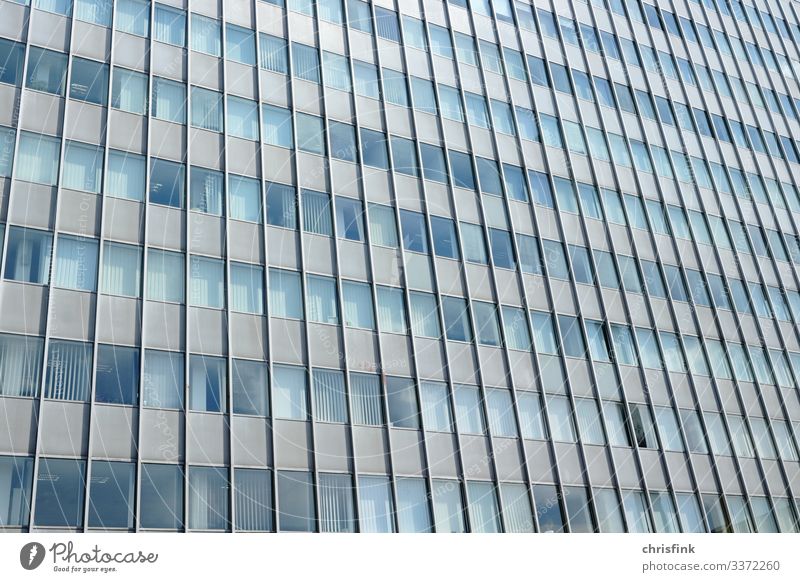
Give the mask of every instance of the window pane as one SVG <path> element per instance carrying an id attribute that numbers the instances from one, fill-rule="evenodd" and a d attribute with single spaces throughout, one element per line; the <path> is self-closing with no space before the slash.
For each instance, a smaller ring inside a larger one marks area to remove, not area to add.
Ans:
<path id="1" fill-rule="evenodd" d="M 272 485 L 271 472 L 267 470 L 236 468 L 234 472 L 234 495 L 236 511 L 235 522 L 237 530 L 244 531 L 273 531 L 272 516 L 273 503 L 272 498 Z"/>
<path id="2" fill-rule="evenodd" d="M 52 340 L 49 345 L 45 391 L 45 398 L 87 402 L 90 396 L 92 361 L 92 344 L 68 341 Z"/>
<path id="3" fill-rule="evenodd" d="M 394 513 L 389 479 L 385 477 L 373 476 L 362 476 L 358 478 L 359 496 L 359 531 L 366 533 L 390 533 L 395 531 L 394 524 Z"/>
<path id="4" fill-rule="evenodd" d="M 139 350 L 135 348 L 106 345 L 98 345 L 97 352 L 95 398 L 96 402 L 131 405 L 137 404 L 139 388 Z"/>
<path id="5" fill-rule="evenodd" d="M 142 391 L 143 390 L 142 402 L 144 406 L 172 409 L 179 409 L 183 408 L 184 382 L 184 359 L 182 353 L 177 353 L 149 350 L 145 351 L 145 364 Z"/>
<path id="6" fill-rule="evenodd" d="M 354 502 L 353 498 L 352 479 L 350 475 L 327 474 L 320 474 L 319 478 L 320 532 L 355 532 Z"/>
<path id="7" fill-rule="evenodd" d="M 154 528 L 176 530 L 183 528 L 184 478 L 182 467 L 177 465 L 155 464 L 142 464 L 139 516 L 141 528 Z"/>
<path id="8" fill-rule="evenodd" d="M 267 380 L 268 371 L 265 363 L 261 362 L 235 359 L 232 363 L 232 387 L 233 413 L 260 416 L 266 416 L 269 412 Z"/>
<path id="9" fill-rule="evenodd" d="M 344 377 L 342 371 L 335 371 L 319 369 L 313 369 L 313 383 L 314 405 L 315 409 L 314 418 L 320 422 L 347 423 L 348 418 L 347 406 L 345 393 Z"/>
<path id="10" fill-rule="evenodd" d="M 88 523 L 89 527 L 107 528 L 121 528 L 132 529 L 134 525 L 135 471 L 135 464 L 124 462 L 112 462 L 96 460 L 92 462 L 89 495 L 89 516 Z"/>
<path id="11" fill-rule="evenodd" d="M 432 495 L 436 532 L 439 533 L 463 533 L 465 530 L 461 489 L 458 481 L 440 480 L 434 480 L 432 486 Z"/>
<path id="12" fill-rule="evenodd" d="M 306 374 L 304 368 L 285 366 L 274 366 L 273 371 L 272 387 L 273 393 L 274 414 L 275 418 L 283 418 L 301 420 L 307 420 L 307 401 Z"/>
<path id="13" fill-rule="evenodd" d="M 80 527 L 83 523 L 83 508 L 85 481 L 85 461 L 74 459 L 63 459 L 41 458 L 37 478 L 36 509 L 34 524 L 38 526 L 63 527 Z"/>
<path id="14" fill-rule="evenodd" d="M 92 291 L 96 290 L 98 250 L 98 242 L 94 239 L 65 235 L 59 235 L 56 255 L 55 278 L 54 284 L 59 287 L 87 291 Z"/>
<path id="15" fill-rule="evenodd" d="M 315 531 L 315 518 L 314 495 L 312 481 L 312 474 L 294 471 L 278 471 L 279 527 L 281 531 L 298 531 L 311 532 Z"/>
<path id="16" fill-rule="evenodd" d="M 392 426 L 404 428 L 419 428 L 418 406 L 414 383 L 410 379 L 390 377 L 385 379 L 385 387 L 387 395 L 390 421 Z"/>
<path id="17" fill-rule="evenodd" d="M 225 358 L 193 355 L 190 357 L 189 380 L 189 387 L 190 409 L 195 411 L 223 413 L 227 411 L 227 383 L 226 362 Z"/>

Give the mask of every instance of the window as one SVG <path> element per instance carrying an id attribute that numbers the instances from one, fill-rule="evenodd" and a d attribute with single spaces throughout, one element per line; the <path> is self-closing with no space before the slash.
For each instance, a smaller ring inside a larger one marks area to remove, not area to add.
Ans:
<path id="1" fill-rule="evenodd" d="M 411 77 L 411 87 L 414 107 L 419 111 L 435 115 L 437 112 L 435 92 L 431 81 L 415 77 Z"/>
<path id="2" fill-rule="evenodd" d="M 162 351 L 146 350 L 144 373 L 142 387 L 142 402 L 144 406 L 157 408 L 178 409 L 183 408 L 184 378 L 184 359 L 182 354 Z"/>
<path id="3" fill-rule="evenodd" d="M 320 532 L 355 532 L 354 499 L 352 485 L 352 479 L 350 475 L 330 474 L 319 474 L 318 490 L 320 501 Z"/>
<path id="4" fill-rule="evenodd" d="M 224 189 L 224 179 L 222 173 L 197 167 L 192 167 L 190 171 L 190 209 L 217 216 L 221 216 L 223 212 L 223 200 L 225 196 Z"/>
<path id="5" fill-rule="evenodd" d="M 557 441 L 570 442 L 576 442 L 577 438 L 576 431 L 569 402 L 567 398 L 559 396 L 550 396 L 547 401 L 548 416 L 552 433 L 552 438 Z"/>
<path id="6" fill-rule="evenodd" d="M 40 371 L 43 357 L 43 338 L 16 335 L 0 334 L 0 395 L 11 396 L 34 397 L 38 396 L 41 375 Z"/>
<path id="7" fill-rule="evenodd" d="M 390 478 L 375 476 L 361 476 L 358 478 L 359 498 L 359 531 L 366 533 L 390 533 L 395 531 L 393 518 L 394 514 Z"/>
<path id="8" fill-rule="evenodd" d="M 85 59 L 74 57 L 72 63 L 69 97 L 73 99 L 106 106 L 108 87 L 108 65 Z"/>
<path id="9" fill-rule="evenodd" d="M 64 96 L 65 92 L 67 65 L 67 55 L 57 52 L 36 47 L 30 47 L 28 57 L 28 65 L 26 81 L 26 87 L 33 90 Z"/>
<path id="10" fill-rule="evenodd" d="M 142 73 L 121 68 L 115 67 L 113 72 L 111 106 L 117 109 L 140 115 L 146 115 L 148 104 L 148 76 Z"/>
<path id="11" fill-rule="evenodd" d="M 232 387 L 233 413 L 238 414 L 264 416 L 268 414 L 267 382 L 267 365 L 261 362 L 242 360 L 232 360 Z"/>
<path id="12" fill-rule="evenodd" d="M 134 405 L 138 403 L 139 380 L 139 349 L 133 348 L 100 344 L 97 349 L 97 357 L 95 385 L 95 402 L 130 405 Z"/>
<path id="13" fill-rule="evenodd" d="M 183 527 L 184 483 L 184 476 L 182 467 L 177 465 L 143 463 L 141 467 L 141 476 L 139 516 L 141 528 L 150 529 L 160 529 L 179 530 Z"/>
<path id="14" fill-rule="evenodd" d="M 292 471 L 278 471 L 279 527 L 281 531 L 298 531 L 311 532 L 315 531 L 315 523 L 316 517 L 315 512 L 314 493 L 311 473 Z"/>
<path id="15" fill-rule="evenodd" d="M 186 86 L 182 83 L 177 82 L 158 77 L 153 77 L 152 106 L 152 114 L 155 118 L 182 124 L 186 122 L 185 104 L 186 98 Z"/>
<path id="16" fill-rule="evenodd" d="M 253 141 L 258 141 L 258 107 L 256 102 L 249 100 L 236 97 L 229 95 L 227 98 L 226 122 L 229 135 Z M 301 131 L 298 126 L 298 133 Z"/>
<path id="17" fill-rule="evenodd" d="M 488 303 L 475 301 L 473 304 L 473 310 L 478 341 L 481 345 L 500 346 L 500 332 L 498 322 L 496 307 L 493 303 Z"/>
<path id="18" fill-rule="evenodd" d="M 319 58 L 317 48 L 297 43 L 291 44 L 294 72 L 295 76 L 301 79 L 315 83 L 319 83 Z"/>
<path id="19" fill-rule="evenodd" d="M 370 237 L 372 244 L 390 247 L 397 247 L 398 243 L 398 239 L 394 213 L 390 207 L 369 203 L 369 211 Z"/>
<path id="20" fill-rule="evenodd" d="M 224 261 L 216 259 L 207 258 L 192 254 L 190 258 L 189 272 L 190 276 L 190 305 L 201 307 L 221 309 L 225 308 L 224 269 Z"/>
<path id="21" fill-rule="evenodd" d="M 113 462 L 94 460 L 90 471 L 92 475 L 89 492 L 89 513 L 88 526 L 106 529 L 119 528 L 132 529 L 134 525 L 135 471 L 135 463 Z"/>
<path id="22" fill-rule="evenodd" d="M 253 31 L 228 23 L 226 25 L 226 44 L 225 48 L 226 58 L 246 65 L 255 66 L 256 62 L 255 37 Z"/>
<path id="23" fill-rule="evenodd" d="M 403 297 L 403 293 L 402 289 L 380 286 L 377 289 L 378 317 L 379 331 L 393 333 L 406 333 L 405 312 Z"/>
<path id="24" fill-rule="evenodd" d="M 446 384 L 440 382 L 422 381 L 420 384 L 421 401 L 423 425 L 427 431 L 452 432 L 452 418 L 449 398 Z"/>
<path id="25" fill-rule="evenodd" d="M 558 323 L 561 330 L 562 344 L 566 356 L 584 358 L 586 350 L 579 320 L 575 317 L 564 315 L 558 315 Z"/>
<path id="26" fill-rule="evenodd" d="M 380 99 L 380 88 L 377 68 L 371 64 L 358 61 L 354 61 L 355 88 L 357 95 L 374 99 Z"/>
<path id="27" fill-rule="evenodd" d="M 303 305 L 300 275 L 297 272 L 274 269 L 270 269 L 269 275 L 270 279 L 269 291 L 270 311 L 270 315 L 274 317 L 284 317 L 298 319 L 302 319 L 303 315 Z"/>
<path id="28" fill-rule="evenodd" d="M 337 159 L 343 160 L 351 162 L 356 162 L 357 152 L 355 137 L 355 128 L 351 125 L 333 121 L 329 121 L 329 129 L 328 134 L 330 141 L 331 156 Z"/>
<path id="29" fill-rule="evenodd" d="M 307 298 L 308 320 L 313 322 L 339 325 L 336 286 L 334 279 L 327 277 L 307 275 Z"/>
<path id="30" fill-rule="evenodd" d="M 272 531 L 272 485 L 271 474 L 269 470 L 234 468 L 234 496 L 236 512 L 235 518 L 236 528 L 242 531 Z"/>
<path id="31" fill-rule="evenodd" d="M 178 208 L 183 208 L 185 171 L 184 165 L 164 160 L 152 158 L 151 161 L 149 199 L 151 203 L 163 205 Z"/>
<path id="32" fill-rule="evenodd" d="M 535 503 L 535 510 L 539 523 L 539 531 L 543 533 L 550 532 L 563 532 L 565 525 L 560 502 L 561 496 L 554 485 L 532 485 Z"/>
<path id="33" fill-rule="evenodd" d="M 433 507 L 436 531 L 439 533 L 463 533 L 465 529 L 461 488 L 458 482 L 445 480 L 434 480 L 432 483 L 432 495 Z"/>
<path id="34" fill-rule="evenodd" d="M 344 318 L 346 326 L 365 329 L 375 329 L 371 290 L 369 284 L 350 281 L 343 281 L 342 285 Z"/>
<path id="35" fill-rule="evenodd" d="M 649 533 L 653 532 L 653 526 L 649 514 L 647 513 L 645 497 L 644 493 L 640 491 L 623 491 L 623 505 L 628 525 L 628 529 L 630 533 Z"/>
<path id="36" fill-rule="evenodd" d="M 389 418 L 391 426 L 401 428 L 419 428 L 419 410 L 414 383 L 411 379 L 395 377 L 388 377 L 385 381 L 385 388 L 387 397 L 389 412 Z"/>
<path id="37" fill-rule="evenodd" d="M 324 125 L 322 119 L 316 116 L 298 113 L 295 115 L 297 142 L 297 148 L 302 151 L 323 155 L 325 154 Z"/>
<path id="38" fill-rule="evenodd" d="M 67 141 L 66 146 L 63 174 L 61 182 L 64 188 L 95 193 L 100 193 L 102 179 L 103 157 L 103 149 L 100 147 L 85 145 L 77 142 Z"/>
<path id="39" fill-rule="evenodd" d="M 14 226 L 9 228 L 5 275 L 6 279 L 28 283 L 37 283 L 41 285 L 49 284 L 50 268 L 50 258 L 53 242 L 53 235 L 47 232 Z"/>
<path id="40" fill-rule="evenodd" d="M 469 324 L 465 300 L 453 297 L 442 297 L 442 304 L 446 329 L 447 340 L 463 341 L 467 342 L 472 340 L 472 336 Z"/>
<path id="41" fill-rule="evenodd" d="M 480 393 L 477 387 L 462 385 L 455 385 L 454 389 L 456 412 L 456 419 L 460 432 L 468 434 L 484 434 L 486 429 L 482 409 Z"/>
<path id="42" fill-rule="evenodd" d="M 190 45 L 192 50 L 219 57 L 221 54 L 221 26 L 220 21 L 200 15 L 201 14 L 191 13 L 191 28 L 192 32 Z"/>
<path id="43" fill-rule="evenodd" d="M 398 531 L 402 533 L 423 533 L 431 531 L 431 517 L 427 500 L 428 498 L 424 480 L 413 478 L 397 478 L 397 509 Z"/>
<path id="44" fill-rule="evenodd" d="M 434 296 L 426 293 L 416 292 L 410 292 L 410 309 L 412 332 L 416 336 L 435 338 L 439 338 L 441 334 L 436 303 Z"/>
<path id="45" fill-rule="evenodd" d="M 115 24 L 117 30 L 139 36 L 146 37 L 149 35 L 150 23 L 150 3 L 146 0 L 119 0 L 117 7 L 117 14 Z"/>
<path id="46" fill-rule="evenodd" d="M 417 161 L 417 155 L 414 141 L 395 136 L 394 135 L 391 139 L 391 144 L 394 167 L 395 171 L 401 173 L 416 177 L 419 175 L 419 165 Z"/>
<path id="47" fill-rule="evenodd" d="M 3 66 L 0 70 L 0 83 L 4 83 L 17 86 L 20 85 L 23 68 L 23 63 L 25 48 L 24 44 L 15 42 L 5 39 L 0 39 L 0 62 L 3 62 Z"/>
<path id="48" fill-rule="evenodd" d="M 231 310 L 260 315 L 264 313 L 263 306 L 263 281 L 264 273 L 262 267 L 249 264 L 230 262 L 230 280 Z"/>
<path id="49" fill-rule="evenodd" d="M 454 259 L 459 259 L 458 243 L 455 232 L 455 224 L 451 219 L 435 216 L 431 216 L 431 221 L 432 235 L 434 244 L 434 248 L 436 255 Z"/>
<path id="50" fill-rule="evenodd" d="M 345 393 L 344 376 L 341 371 L 314 369 L 313 373 L 314 417 L 317 422 L 344 423 L 348 422 L 348 414 Z"/>
<path id="51" fill-rule="evenodd" d="M 449 154 L 451 173 L 455 186 L 462 188 L 473 190 L 475 189 L 475 182 L 471 157 L 467 154 L 450 149 Z"/>
<path id="52" fill-rule="evenodd" d="M 480 482 L 472 481 L 467 483 L 467 492 L 469 500 L 469 510 L 471 531 L 479 533 L 496 533 L 500 531 L 500 526 L 499 511 L 496 492 L 491 482 Z"/>
<path id="53" fill-rule="evenodd" d="M 34 525 L 44 527 L 80 527 L 83 523 L 83 514 L 86 462 L 78 459 L 56 459 L 43 457 L 40 461 L 37 478 L 37 490 L 35 503 L 36 509 Z"/>
<path id="54" fill-rule="evenodd" d="M 43 135 L 38 135 L 22 131 L 20 135 L 16 162 L 15 177 L 19 180 L 53 186 L 57 184 L 58 178 L 60 143 L 58 139 Z"/>
<path id="55" fill-rule="evenodd" d="M 0 456 L 0 495 L 5 501 L 0 512 L 0 526 L 27 526 L 30 512 L 33 465 L 33 458 L 20 456 Z"/>
<path id="56" fill-rule="evenodd" d="M 294 187 L 276 183 L 267 183 L 267 223 L 274 226 L 295 229 L 297 228 L 297 207 Z"/>
<path id="57" fill-rule="evenodd" d="M 287 109 L 277 107 L 269 105 L 262 104 L 262 133 L 263 139 L 266 144 L 288 148 L 292 148 L 294 143 L 293 137 L 292 120 L 291 112 Z"/>
<path id="58" fill-rule="evenodd" d="M 307 383 L 305 369 L 292 366 L 275 366 L 273 369 L 272 387 L 273 393 L 274 414 L 276 418 L 281 418 L 297 420 L 307 420 Z"/>
<path id="59" fill-rule="evenodd" d="M 59 234 L 57 249 L 54 286 L 63 288 L 87 291 L 96 291 L 97 272 L 98 243 L 95 239 Z"/>
<path id="60" fill-rule="evenodd" d="M 362 374 L 352 373 L 349 384 L 354 423 L 365 425 L 380 426 L 384 424 L 383 401 L 382 402 L 380 379 L 377 375 Z"/>
<path id="61" fill-rule="evenodd" d="M 282 38 L 260 33 L 260 67 L 264 69 L 278 73 L 288 74 L 288 49 L 286 40 Z"/>
<path id="62" fill-rule="evenodd" d="M 597 512 L 600 532 L 605 533 L 625 533 L 625 528 L 622 516 L 619 498 L 614 489 L 594 489 L 593 494 L 595 506 Z"/>
<path id="63" fill-rule="evenodd" d="M 407 108 L 410 104 L 406 76 L 402 73 L 390 69 L 384 68 L 382 69 L 384 95 L 387 102 Z"/>
<path id="64" fill-rule="evenodd" d="M 245 221 L 260 223 L 262 214 L 261 201 L 261 188 L 258 180 L 241 176 L 229 175 L 228 180 L 228 196 L 229 212 L 230 218 Z"/>
<path id="65" fill-rule="evenodd" d="M 323 70 L 326 86 L 348 92 L 352 90 L 352 85 L 347 57 L 326 51 L 323 51 Z"/>
<path id="66" fill-rule="evenodd" d="M 639 447 L 655 449 L 658 448 L 652 417 L 649 410 L 646 405 L 640 404 L 630 404 L 630 417 L 632 432 Z"/>
<path id="67" fill-rule="evenodd" d="M 331 203 L 329 194 L 305 189 L 301 191 L 303 208 L 303 231 L 325 236 L 332 236 Z"/>
<path id="68" fill-rule="evenodd" d="M 153 38 L 158 41 L 178 46 L 185 46 L 186 24 L 186 13 L 180 10 L 156 3 L 154 9 Z"/>
<path id="69" fill-rule="evenodd" d="M 226 359 L 218 357 L 191 355 L 189 365 L 189 408 L 194 411 L 223 413 L 227 411 L 227 386 Z"/>
<path id="70" fill-rule="evenodd" d="M 388 157 L 386 137 L 383 133 L 363 128 L 360 131 L 362 160 L 364 165 L 384 169 L 388 169 Z"/>

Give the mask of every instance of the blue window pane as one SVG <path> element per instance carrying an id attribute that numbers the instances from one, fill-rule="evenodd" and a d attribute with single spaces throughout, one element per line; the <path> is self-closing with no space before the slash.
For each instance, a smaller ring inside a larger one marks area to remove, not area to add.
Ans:
<path id="1" fill-rule="evenodd" d="M 97 402 L 118 404 L 135 405 L 138 400 L 139 378 L 139 350 L 134 348 L 106 345 L 98 345 L 95 397 Z"/>
<path id="2" fill-rule="evenodd" d="M 36 506 L 34 524 L 38 526 L 59 527 L 80 527 L 83 523 L 83 504 L 85 484 L 85 461 L 74 459 L 63 459 L 41 458 L 39 466 L 37 481 Z"/>
<path id="3" fill-rule="evenodd" d="M 158 464 L 142 464 L 139 516 L 141 528 L 179 530 L 183 527 L 183 512 L 184 484 L 182 467 L 178 465 Z"/>
<path id="4" fill-rule="evenodd" d="M 124 528 L 130 530 L 134 527 L 135 471 L 135 463 L 99 461 L 92 462 L 89 490 L 89 513 L 88 526 L 92 528 Z"/>

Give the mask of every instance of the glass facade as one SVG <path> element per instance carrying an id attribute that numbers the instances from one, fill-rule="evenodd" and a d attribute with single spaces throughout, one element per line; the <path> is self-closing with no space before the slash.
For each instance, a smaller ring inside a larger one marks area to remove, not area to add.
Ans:
<path id="1" fill-rule="evenodd" d="M 776 0 L 470 0 L 298 1 L 0 0 L 0 487 L 0 530 L 426 532 L 798 532 L 800 460 L 800 7 Z"/>

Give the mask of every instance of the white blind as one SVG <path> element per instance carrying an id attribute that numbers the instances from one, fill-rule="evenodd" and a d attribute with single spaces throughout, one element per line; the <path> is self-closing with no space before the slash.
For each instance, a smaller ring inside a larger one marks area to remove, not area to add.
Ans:
<path id="1" fill-rule="evenodd" d="M 403 297 L 403 293 L 401 289 L 386 287 L 377 287 L 378 315 L 379 329 L 384 332 L 401 333 L 406 333 L 405 312 Z"/>
<path id="2" fill-rule="evenodd" d="M 344 317 L 346 326 L 368 329 L 374 329 L 374 320 L 371 290 L 369 284 L 346 281 L 342 283 Z"/>
<path id="3" fill-rule="evenodd" d="M 150 8 L 149 3 L 145 0 L 120 0 L 117 2 L 116 17 L 116 28 L 121 31 L 142 36 L 147 36 L 149 29 L 149 16 Z"/>
<path id="4" fill-rule="evenodd" d="M 523 310 L 509 307 L 502 307 L 506 339 L 507 344 L 510 349 L 525 350 L 530 350 L 531 343 L 527 319 Z"/>
<path id="5" fill-rule="evenodd" d="M 425 533 L 431 531 L 431 522 L 424 479 L 406 478 L 396 478 L 398 532 L 403 533 Z"/>
<path id="6" fill-rule="evenodd" d="M 258 266 L 236 263 L 230 263 L 230 275 L 231 309 L 260 315 L 264 313 L 263 304 L 264 300 L 263 287 L 263 268 Z"/>
<path id="7" fill-rule="evenodd" d="M 380 387 L 379 377 L 375 375 L 361 374 L 351 374 L 350 381 L 351 400 L 353 411 L 353 422 L 357 424 L 381 426 L 384 422 L 384 418 Z"/>
<path id="8" fill-rule="evenodd" d="M 307 190 L 302 190 L 303 217 L 303 228 L 307 232 L 330 236 L 332 235 L 330 196 L 324 193 Z"/>
<path id="9" fill-rule="evenodd" d="M 359 494 L 359 515 L 360 533 L 394 533 L 393 508 L 390 483 L 388 477 L 368 476 L 362 476 L 358 478 Z"/>
<path id="10" fill-rule="evenodd" d="M 287 45 L 284 39 L 262 33 L 260 39 L 260 66 L 265 69 L 285 74 L 288 72 L 287 57 Z"/>
<path id="11" fill-rule="evenodd" d="M 178 123 L 185 123 L 185 102 L 186 98 L 185 85 L 172 81 L 160 78 L 154 78 L 153 83 L 153 116 L 157 118 Z"/>
<path id="12" fill-rule="evenodd" d="M 517 436 L 516 426 L 510 393 L 506 390 L 491 389 L 486 391 L 486 395 L 489 425 L 490 429 L 494 436 L 513 437 Z"/>
<path id="13" fill-rule="evenodd" d="M 575 401 L 577 422 L 582 440 L 586 443 L 590 444 L 605 445 L 605 439 L 598 408 L 595 400 L 582 398 Z"/>
<path id="14" fill-rule="evenodd" d="M 419 336 L 437 338 L 441 335 L 436 305 L 436 301 L 433 295 L 413 292 L 410 295 L 411 322 L 413 334 Z"/>
<path id="15" fill-rule="evenodd" d="M 488 482 L 467 482 L 467 488 L 469 503 L 469 510 L 471 530 L 478 533 L 496 533 L 500 531 L 500 526 L 496 493 L 493 484 Z"/>
<path id="16" fill-rule="evenodd" d="M 500 494 L 502 499 L 504 523 L 506 532 L 511 533 L 532 533 L 534 530 L 534 523 L 526 485 L 515 483 L 500 483 Z"/>
<path id="17" fill-rule="evenodd" d="M 40 338 L 1 334 L 0 339 L 0 394 L 7 396 L 19 396 L 36 397 L 39 392 L 43 351 L 43 340 Z"/>
<path id="18" fill-rule="evenodd" d="M 104 26 L 109 26 L 111 22 L 112 4 L 112 0 L 75 0 L 75 18 L 82 21 Z"/>
<path id="19" fill-rule="evenodd" d="M 94 291 L 96 287 L 97 271 L 98 243 L 95 239 L 65 235 L 59 235 L 57 248 L 55 282 L 56 286 L 72 289 L 90 291 Z"/>
<path id="20" fill-rule="evenodd" d="M 370 203 L 369 208 L 370 235 L 372 244 L 393 247 L 397 247 L 398 243 L 397 232 L 394 211 L 389 207 Z"/>
<path id="21" fill-rule="evenodd" d="M 92 361 L 92 349 L 91 344 L 63 341 L 51 341 L 49 347 L 45 393 L 45 397 L 56 399 L 78 401 L 89 401 Z"/>
<path id="22" fill-rule="evenodd" d="M 546 435 L 544 427 L 538 393 L 522 392 L 518 394 L 518 404 L 520 419 L 522 437 L 528 439 L 545 439 Z"/>
<path id="23" fill-rule="evenodd" d="M 153 39 L 166 43 L 179 46 L 185 46 L 186 26 L 186 17 L 183 11 L 163 5 L 156 4 L 154 11 Z"/>
<path id="24" fill-rule="evenodd" d="M 144 74 L 119 68 L 115 68 L 113 73 L 112 90 L 112 107 L 140 115 L 144 115 L 147 110 L 147 97 L 148 77 Z"/>
<path id="25" fill-rule="evenodd" d="M 191 87 L 191 123 L 193 126 L 212 131 L 220 132 L 223 128 L 222 109 L 222 95 L 218 92 L 198 87 Z"/>
<path id="26" fill-rule="evenodd" d="M 446 384 L 440 382 L 422 381 L 420 384 L 422 407 L 423 421 L 425 429 L 435 431 L 452 432 L 452 419 L 450 403 Z"/>
<path id="27" fill-rule="evenodd" d="M 347 57 L 326 51 L 323 54 L 323 61 L 326 86 L 349 92 L 351 89 L 351 80 L 348 61 Z"/>
<path id="28" fill-rule="evenodd" d="M 192 255 L 190 264 L 191 286 L 191 305 L 215 308 L 223 308 L 225 304 L 224 299 L 224 266 L 221 260 L 203 258 Z"/>
<path id="29" fill-rule="evenodd" d="M 388 102 L 407 107 L 409 106 L 408 91 L 406 79 L 405 75 L 391 69 L 383 68 L 383 78 L 385 97 Z"/>
<path id="30" fill-rule="evenodd" d="M 147 298 L 152 300 L 176 302 L 184 302 L 184 282 L 185 262 L 183 253 L 172 252 L 151 248 L 148 251 L 147 278 Z"/>
<path id="31" fill-rule="evenodd" d="M 144 156 L 116 151 L 109 151 L 108 164 L 105 187 L 105 193 L 109 196 L 139 201 L 143 201 L 145 189 L 146 165 Z"/>
<path id="32" fill-rule="evenodd" d="M 228 96 L 227 109 L 227 130 L 230 135 L 254 141 L 258 140 L 258 107 L 255 101 Z"/>
<path id="33" fill-rule="evenodd" d="M 103 251 L 103 266 L 100 289 L 102 293 L 134 297 L 139 297 L 139 286 L 141 270 L 141 247 L 106 242 Z"/>
<path id="34" fill-rule="evenodd" d="M 191 19 L 191 49 L 215 56 L 221 56 L 221 25 L 217 20 L 202 16 L 192 12 Z"/>
<path id="35" fill-rule="evenodd" d="M 316 369 L 313 372 L 315 419 L 321 422 L 331 422 L 346 423 L 348 418 L 347 407 L 345 392 L 344 377 L 342 371 L 335 371 Z"/>
<path id="36" fill-rule="evenodd" d="M 283 317 L 302 318 L 303 314 L 302 293 L 299 274 L 295 272 L 286 271 L 275 269 L 270 269 L 269 293 L 270 307 L 270 315 L 278 317 Z"/>
<path id="37" fill-rule="evenodd" d="M 292 53 L 294 72 L 298 78 L 317 83 L 319 83 L 319 66 L 317 48 L 296 43 L 292 43 Z"/>
<path id="38" fill-rule="evenodd" d="M 459 481 L 434 480 L 432 485 L 433 491 L 433 507 L 436 530 L 437 533 L 463 533 L 465 530 L 462 509 L 462 499 Z"/>
<path id="39" fill-rule="evenodd" d="M 228 179 L 228 190 L 229 210 L 230 218 L 235 219 L 259 223 L 261 222 L 261 193 L 259 181 L 255 179 L 239 176 L 230 175 Z"/>
<path id="40" fill-rule="evenodd" d="M 35 135 L 22 131 L 18 148 L 15 177 L 19 180 L 49 185 L 56 185 L 58 177 L 60 143 L 58 139 L 45 136 Z"/>
<path id="41" fill-rule="evenodd" d="M 273 393 L 274 413 L 276 418 L 283 418 L 303 420 L 307 419 L 306 376 L 304 368 L 284 366 L 275 366 L 273 370 L 273 383 L 272 387 Z"/>
<path id="42" fill-rule="evenodd" d="M 477 387 L 462 385 L 456 385 L 454 388 L 457 420 L 459 432 L 463 433 L 478 434 L 484 434 L 485 430 L 484 419 L 481 404 L 479 391 Z"/>
<path id="43" fill-rule="evenodd" d="M 103 160 L 103 148 L 81 144 L 76 142 L 67 142 L 62 180 L 62 187 L 71 189 L 96 193 L 100 192 L 102 182 Z"/>
<path id="44" fill-rule="evenodd" d="M 227 474 L 227 469 L 214 467 L 189 467 L 189 527 L 193 529 L 214 530 L 223 530 L 228 528 L 228 509 L 229 505 L 228 494 L 229 488 Z"/>
<path id="45" fill-rule="evenodd" d="M 319 481 L 320 532 L 354 532 L 354 506 L 351 479 L 350 475 L 324 474 L 319 474 Z"/>
<path id="46" fill-rule="evenodd" d="M 147 350 L 145 354 L 145 364 L 143 380 L 143 405 L 157 408 L 178 409 L 183 408 L 184 380 L 184 359 L 181 353 Z"/>
<path id="47" fill-rule="evenodd" d="M 323 323 L 338 324 L 338 315 L 336 301 L 336 288 L 333 279 L 325 277 L 313 276 L 307 276 L 307 282 L 308 320 Z"/>
<path id="48" fill-rule="evenodd" d="M 235 525 L 238 530 L 249 531 L 272 531 L 272 486 L 271 475 L 268 470 L 249 469 L 237 468 L 234 472 L 235 494 Z"/>

